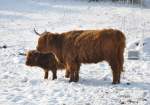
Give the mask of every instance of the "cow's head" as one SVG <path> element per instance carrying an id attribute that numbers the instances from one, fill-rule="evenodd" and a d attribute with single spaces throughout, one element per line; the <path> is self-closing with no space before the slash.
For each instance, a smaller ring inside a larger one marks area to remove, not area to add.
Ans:
<path id="1" fill-rule="evenodd" d="M 44 53 L 48 53 L 52 52 L 53 47 L 55 43 L 58 43 L 56 41 L 57 37 L 56 39 L 57 35 L 58 34 L 47 32 L 46 31 L 40 34 L 35 30 L 34 30 L 36 34 L 40 36 L 38 40 L 38 43 L 36 48 L 39 52 Z"/>

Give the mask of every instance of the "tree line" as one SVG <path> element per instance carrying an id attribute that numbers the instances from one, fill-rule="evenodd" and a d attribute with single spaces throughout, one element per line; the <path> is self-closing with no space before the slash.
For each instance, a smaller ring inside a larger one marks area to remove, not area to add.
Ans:
<path id="1" fill-rule="evenodd" d="M 141 4 L 145 1 L 143 0 L 111 0 L 109 1 L 116 2 L 124 2 L 137 4 Z M 94 2 L 102 1 L 106 1 L 104 0 L 89 0 L 89 2 L 96 1 Z"/>

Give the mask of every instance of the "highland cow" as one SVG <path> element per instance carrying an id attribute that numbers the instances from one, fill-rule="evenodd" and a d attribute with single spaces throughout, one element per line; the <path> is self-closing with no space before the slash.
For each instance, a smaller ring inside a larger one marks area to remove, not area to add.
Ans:
<path id="1" fill-rule="evenodd" d="M 69 82 L 77 82 L 79 79 L 79 71 L 81 63 L 97 63 L 103 61 L 107 61 L 111 67 L 113 76 L 113 84 L 117 84 L 120 83 L 120 79 L 121 73 L 123 70 L 124 57 L 125 41 L 125 36 L 120 30 L 114 29 L 104 29 L 102 30 L 78 30 L 61 33 L 60 34 L 58 33 L 44 32 L 40 34 L 35 30 L 34 30 L 37 35 L 40 35 L 40 38 L 38 40 L 37 50 L 41 52 L 42 53 L 49 53 L 51 52 L 56 55 L 59 60 L 63 63 L 68 71 L 66 75 L 66 76 L 70 76 L 70 78 Z M 70 74 L 70 75 L 67 74 L 71 73 Z"/>
<path id="2" fill-rule="evenodd" d="M 57 69 L 62 69 L 64 68 L 63 64 L 58 63 L 55 57 L 52 53 L 43 54 L 35 50 L 32 50 L 27 53 L 26 65 L 31 66 L 37 66 L 43 68 L 44 72 L 45 72 L 44 79 L 48 79 L 48 74 L 50 69 L 52 73 L 52 76 L 53 74 L 52 80 L 57 79 Z"/>

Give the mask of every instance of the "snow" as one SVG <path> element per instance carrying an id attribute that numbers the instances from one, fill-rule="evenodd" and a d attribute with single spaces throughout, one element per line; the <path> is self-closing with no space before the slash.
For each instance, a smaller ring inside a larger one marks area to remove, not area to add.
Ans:
<path id="1" fill-rule="evenodd" d="M 102 2 L 95 3 L 95 2 L 88 3 L 87 0 L 18 0 L 0 0 L 0 47 L 6 44 L 9 48 L 0 48 L 0 97 L 0 105 L 122 105 L 150 105 L 150 73 L 149 69 L 150 65 L 150 60 L 129 60 L 125 59 L 124 70 L 121 80 L 121 84 L 115 85 L 111 84 L 112 80 L 112 76 L 110 68 L 107 62 L 103 62 L 96 64 L 82 64 L 80 71 L 80 81 L 76 83 L 69 83 L 67 79 L 64 76 L 64 70 L 58 70 L 58 80 L 51 80 L 51 77 L 47 80 L 42 79 L 44 74 L 42 69 L 37 67 L 29 67 L 24 64 L 26 58 L 18 54 L 36 48 L 37 41 L 38 37 L 34 34 L 33 30 L 34 26 L 40 32 L 46 31 L 57 32 L 62 32 L 77 29 L 92 29 L 115 28 L 122 30 L 125 33 L 127 41 L 127 45 L 136 42 L 140 40 L 144 29 L 144 34 L 145 38 L 150 38 L 150 9 L 146 8 L 133 7 L 130 5 L 124 5 L 126 6 L 120 4 L 116 5 L 109 2 L 106 3 Z M 145 44 L 145 49 L 149 49 L 149 45 Z M 126 48 L 126 53 L 130 49 Z M 150 52 L 149 50 L 144 50 L 144 51 Z"/>

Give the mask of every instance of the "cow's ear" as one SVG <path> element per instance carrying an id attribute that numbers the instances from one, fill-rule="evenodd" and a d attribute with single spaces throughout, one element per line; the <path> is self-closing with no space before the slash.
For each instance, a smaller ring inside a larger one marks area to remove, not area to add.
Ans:
<path id="1" fill-rule="evenodd" d="M 54 45 L 55 39 L 52 34 L 48 34 L 46 37 L 46 46 L 45 44 L 46 48 L 50 48 L 48 47 L 52 48 Z"/>

